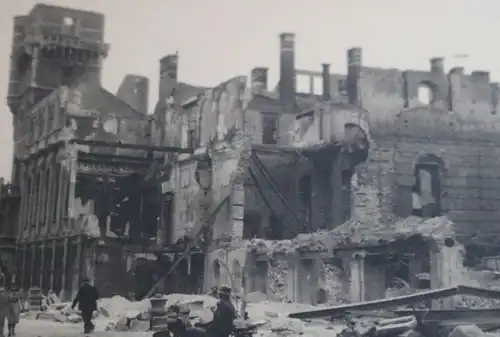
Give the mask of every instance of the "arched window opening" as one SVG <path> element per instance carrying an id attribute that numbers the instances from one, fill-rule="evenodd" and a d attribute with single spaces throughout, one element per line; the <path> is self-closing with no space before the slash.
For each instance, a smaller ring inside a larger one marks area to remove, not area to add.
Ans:
<path id="1" fill-rule="evenodd" d="M 221 268 L 220 263 L 218 260 L 214 260 L 216 261 L 213 261 L 213 285 L 216 286 L 220 286 L 221 284 Z"/>
<path id="2" fill-rule="evenodd" d="M 430 105 L 433 103 L 434 99 L 434 91 L 432 85 L 428 83 L 421 83 L 419 87 L 418 88 L 418 100 L 420 104 L 425 105 Z"/>
<path id="3" fill-rule="evenodd" d="M 415 183 L 412 189 L 412 215 L 428 218 L 435 217 L 442 215 L 441 202 L 441 190 L 442 188 L 441 175 L 444 169 L 444 163 L 442 159 L 434 155 L 427 155 L 418 159 L 415 165 L 414 174 L 414 179 Z"/>

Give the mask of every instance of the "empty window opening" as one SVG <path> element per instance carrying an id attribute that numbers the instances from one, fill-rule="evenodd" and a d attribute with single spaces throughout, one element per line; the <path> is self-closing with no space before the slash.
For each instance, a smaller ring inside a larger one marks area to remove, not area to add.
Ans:
<path id="1" fill-rule="evenodd" d="M 259 237 L 262 219 L 260 214 L 256 212 L 248 212 L 248 211 L 244 213 L 244 222 L 243 237 L 246 239 L 251 239 Z"/>
<path id="2" fill-rule="evenodd" d="M 322 95 L 323 93 L 323 80 L 321 76 L 314 76 L 313 78 L 312 76 L 313 86 L 313 93 L 316 95 Z"/>
<path id="3" fill-rule="evenodd" d="M 428 218 L 439 216 L 441 215 L 441 186 L 439 165 L 435 164 L 418 164 L 415 169 L 415 180 L 416 182 L 412 189 L 412 203 L 413 215 Z"/>
<path id="4" fill-rule="evenodd" d="M 283 217 L 281 216 L 271 215 L 269 218 L 269 222 L 268 227 L 266 233 L 266 239 L 273 240 L 281 240 L 283 237 L 284 228 L 283 225 Z"/>
<path id="5" fill-rule="evenodd" d="M 434 92 L 432 88 L 429 84 L 421 83 L 418 89 L 418 99 L 420 104 L 425 105 L 429 105 L 433 103 L 434 99 Z"/>
<path id="6" fill-rule="evenodd" d="M 278 115 L 268 114 L 262 114 L 262 133 L 263 131 L 262 139 L 262 143 L 265 144 L 277 144 L 278 119 Z"/>
<path id="7" fill-rule="evenodd" d="M 188 148 L 195 148 L 197 147 L 196 134 L 196 130 L 192 129 L 191 129 L 187 131 L 187 134 Z"/>
<path id="8" fill-rule="evenodd" d="M 310 75 L 298 74 L 296 76 L 296 91 L 299 93 L 311 93 L 311 84 Z"/>
<path id="9" fill-rule="evenodd" d="M 73 26 L 75 23 L 75 19 L 71 17 L 68 16 L 63 18 L 63 22 L 65 26 Z"/>

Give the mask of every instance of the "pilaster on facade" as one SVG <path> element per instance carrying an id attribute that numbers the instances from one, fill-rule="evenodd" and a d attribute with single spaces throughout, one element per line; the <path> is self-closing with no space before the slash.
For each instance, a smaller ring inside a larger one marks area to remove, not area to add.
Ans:
<path id="1" fill-rule="evenodd" d="M 350 287 L 351 303 L 356 303 L 365 301 L 366 293 L 365 295 L 366 283 L 365 264 L 366 252 L 358 252 L 353 254 L 352 258 L 350 261 Z"/>
<path id="2" fill-rule="evenodd" d="M 57 243 L 55 239 L 51 242 L 52 249 L 51 252 L 50 260 L 51 258 L 50 269 L 49 290 L 50 292 L 54 292 L 54 288 L 56 265 L 57 244 Z"/>
<path id="3" fill-rule="evenodd" d="M 42 241 L 41 245 L 40 243 L 40 256 L 41 254 L 40 263 L 40 273 L 38 283 L 40 289 L 43 289 L 43 285 L 45 276 L 44 274 L 50 272 L 47 270 L 45 270 L 46 249 L 46 245 L 45 241 Z"/>
<path id="4" fill-rule="evenodd" d="M 77 149 L 75 145 L 70 145 L 68 149 L 67 149 L 69 157 L 68 158 L 68 168 L 69 172 L 67 186 L 65 190 L 67 194 L 65 196 L 65 200 L 67 200 L 67 207 L 65 206 L 64 216 L 68 218 L 68 227 L 73 231 L 75 230 L 76 220 L 76 216 L 75 212 L 76 206 L 75 201 L 75 197 L 76 181 L 78 165 L 77 160 Z"/>
<path id="5" fill-rule="evenodd" d="M 68 237 L 64 237 L 63 248 L 62 269 L 61 289 L 61 293 L 60 297 L 64 299 L 64 298 L 68 298 L 71 294 L 67 294 L 67 271 L 66 273 L 68 266 L 68 249 L 69 241 Z"/>

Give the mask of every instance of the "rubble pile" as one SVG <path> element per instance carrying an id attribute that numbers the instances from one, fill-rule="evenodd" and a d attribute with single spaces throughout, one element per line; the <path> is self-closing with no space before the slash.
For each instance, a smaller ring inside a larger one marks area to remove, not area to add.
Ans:
<path id="1" fill-rule="evenodd" d="M 455 236 L 453 224 L 446 216 L 427 219 L 412 216 L 407 218 L 402 219 L 389 223 L 385 223 L 373 222 L 367 223 L 355 220 L 350 220 L 338 227 L 330 231 L 317 232 L 312 234 L 316 239 L 328 247 L 347 245 L 368 245 L 380 243 L 386 241 L 408 238 L 414 235 L 418 235 L 440 241 Z"/>
<path id="2" fill-rule="evenodd" d="M 94 314 L 94 318 L 107 320 L 111 325 L 119 325 L 120 322 L 139 317 L 148 311 L 149 305 L 149 301 L 148 300 L 140 302 L 132 302 L 120 296 L 115 296 L 111 298 L 104 298 L 98 301 L 98 310 Z M 62 303 L 54 300 L 52 303 L 47 303 L 43 311 L 37 314 L 36 319 L 53 321 L 63 323 L 80 323 L 82 319 L 79 312 L 75 309 L 71 309 L 71 302 Z"/>
<path id="3" fill-rule="evenodd" d="M 267 293 L 268 299 L 272 301 L 283 302 L 288 302 L 287 291 L 287 283 L 288 269 L 287 262 L 282 260 L 277 259 L 273 259 L 269 261 L 268 276 L 268 286 Z"/>
<path id="4" fill-rule="evenodd" d="M 327 299 L 326 304 L 332 305 L 336 305 L 345 304 L 350 302 L 350 293 L 349 280 L 346 274 L 341 269 L 336 266 L 329 264 L 324 264 L 322 272 L 322 281 L 320 286 L 326 291 L 326 295 Z"/>
<path id="5" fill-rule="evenodd" d="M 380 243 L 386 241 L 408 238 L 414 235 L 419 235 L 439 241 L 455 236 L 455 232 L 453 227 L 453 223 L 445 216 L 428 219 L 412 216 L 407 218 L 402 219 L 389 223 L 380 223 L 375 221 L 368 223 L 357 220 L 350 220 L 332 230 L 326 231 L 317 231 L 312 233 L 300 234 L 290 240 L 281 240 L 275 241 L 259 239 L 254 239 L 249 242 L 247 248 L 249 252 L 260 254 L 266 254 L 271 257 L 272 255 L 291 254 L 302 251 L 321 251 L 329 248 L 348 245 L 367 245 Z"/>

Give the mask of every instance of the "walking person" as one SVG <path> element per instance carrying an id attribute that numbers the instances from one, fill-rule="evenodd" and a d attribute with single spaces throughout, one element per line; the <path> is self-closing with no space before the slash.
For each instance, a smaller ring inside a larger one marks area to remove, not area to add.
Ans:
<path id="1" fill-rule="evenodd" d="M 74 309 L 78 303 L 78 309 L 80 310 L 84 325 L 84 333 L 89 333 L 93 331 L 95 326 L 92 322 L 92 318 L 93 312 L 97 310 L 97 301 L 99 297 L 97 290 L 94 286 L 90 284 L 90 280 L 86 277 L 83 277 L 82 283 L 74 300 L 71 307 Z"/>
<path id="2" fill-rule="evenodd" d="M 21 297 L 18 288 L 14 285 L 13 285 L 9 294 L 9 311 L 7 316 L 8 332 L 9 337 L 15 336 L 15 326 L 19 323 L 21 310 Z"/>

